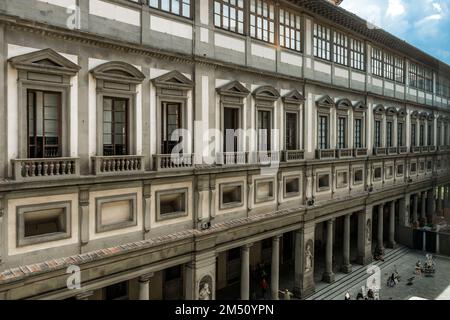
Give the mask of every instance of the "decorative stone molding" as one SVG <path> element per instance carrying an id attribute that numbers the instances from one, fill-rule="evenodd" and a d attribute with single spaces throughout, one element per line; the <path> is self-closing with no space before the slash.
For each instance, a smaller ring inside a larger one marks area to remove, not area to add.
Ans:
<path id="1" fill-rule="evenodd" d="M 165 92 L 164 88 L 165 89 L 170 91 L 167 92 L 172 92 L 169 90 L 177 90 L 185 92 L 191 90 L 194 86 L 193 81 L 188 78 L 177 70 L 175 70 L 165 74 L 154 79 L 153 80 L 154 85 L 158 88 L 160 92 Z"/>
<path id="2" fill-rule="evenodd" d="M 353 107 L 352 102 L 348 99 L 344 98 L 339 100 L 336 102 L 336 108 L 338 109 L 347 110 L 352 108 Z"/>
<path id="3" fill-rule="evenodd" d="M 250 91 L 243 85 L 238 81 L 234 80 L 236 81 L 232 81 L 225 85 L 216 89 L 217 93 L 223 97 L 230 97 L 242 99 L 246 97 L 250 94 Z"/>
<path id="4" fill-rule="evenodd" d="M 283 102 L 288 104 L 297 105 L 297 106 L 303 104 L 305 100 L 304 96 L 297 90 L 296 89 L 291 91 L 282 97 L 283 101 Z"/>
<path id="5" fill-rule="evenodd" d="M 128 84 L 138 84 L 142 83 L 145 78 L 145 75 L 135 67 L 125 62 L 117 61 L 113 61 L 102 64 L 91 70 L 92 75 L 98 80 L 110 81 L 112 82 Z"/>
<path id="6" fill-rule="evenodd" d="M 253 92 L 253 96 L 255 97 L 257 105 L 266 105 L 273 106 L 273 102 L 274 102 L 280 98 L 280 94 L 279 93 L 274 87 L 270 86 L 262 86 L 258 88 Z"/>
<path id="7" fill-rule="evenodd" d="M 333 100 L 329 95 L 325 95 L 318 99 L 316 102 L 317 107 L 322 108 L 331 108 L 335 106 L 335 104 Z"/>
<path id="8" fill-rule="evenodd" d="M 73 76 L 77 74 L 81 67 L 72 62 L 52 49 L 48 48 L 43 50 L 22 55 L 11 58 L 8 60 L 15 69 L 24 71 L 58 75 Z"/>

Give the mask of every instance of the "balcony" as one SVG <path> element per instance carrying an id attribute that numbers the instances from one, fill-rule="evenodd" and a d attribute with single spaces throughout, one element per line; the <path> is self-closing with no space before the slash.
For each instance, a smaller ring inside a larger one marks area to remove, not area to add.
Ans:
<path id="1" fill-rule="evenodd" d="M 143 165 L 144 157 L 142 156 L 125 155 L 127 156 L 100 156 L 92 157 L 94 174 L 99 176 L 100 175 L 125 174 L 139 173 L 144 171 L 144 163 Z"/>
<path id="2" fill-rule="evenodd" d="M 421 152 L 421 147 L 416 146 L 412 146 L 411 149 L 411 153 L 416 153 L 416 154 Z"/>
<path id="3" fill-rule="evenodd" d="M 316 150 L 316 158 L 319 159 L 334 159 L 335 157 L 335 150 L 333 149 L 318 149 L 320 150 Z"/>
<path id="4" fill-rule="evenodd" d="M 351 149 L 337 149 L 336 152 L 336 157 L 341 159 L 350 158 L 353 156 L 353 150 Z"/>
<path id="5" fill-rule="evenodd" d="M 365 148 L 356 148 L 358 149 L 354 149 L 353 152 L 354 157 L 366 157 L 368 154 L 368 150 Z"/>
<path id="6" fill-rule="evenodd" d="M 398 154 L 399 149 L 396 147 L 389 147 L 388 150 L 388 155 L 394 155 Z"/>
<path id="7" fill-rule="evenodd" d="M 422 146 L 421 149 L 421 153 L 428 153 L 429 151 L 429 146 Z"/>
<path id="8" fill-rule="evenodd" d="M 247 163 L 248 161 L 248 153 L 244 152 L 227 152 L 223 153 L 218 153 L 216 157 L 216 163 L 219 165 L 225 166 L 232 165 L 243 165 Z"/>
<path id="9" fill-rule="evenodd" d="M 79 158 L 41 158 L 37 159 L 12 159 L 14 180 L 19 181 L 43 180 L 46 179 L 58 179 L 73 177 L 78 177 L 80 174 Z"/>
<path id="10" fill-rule="evenodd" d="M 436 152 L 437 149 L 436 146 L 432 145 L 433 146 L 429 146 L 429 152 Z"/>
<path id="11" fill-rule="evenodd" d="M 259 151 L 257 152 L 256 153 L 256 159 L 257 163 L 262 164 L 266 164 L 280 162 L 280 152 L 272 151 Z"/>
<path id="12" fill-rule="evenodd" d="M 283 161 L 286 162 L 295 162 L 299 161 L 304 160 L 304 151 L 302 150 L 286 150 L 282 152 L 283 156 Z"/>
<path id="13" fill-rule="evenodd" d="M 374 148 L 373 151 L 374 155 L 377 156 L 386 156 L 387 154 L 387 148 Z"/>
<path id="14" fill-rule="evenodd" d="M 398 147 L 398 153 L 401 154 L 407 154 L 408 152 L 408 147 L 404 146 L 400 146 L 402 147 Z"/>
<path id="15" fill-rule="evenodd" d="M 159 171 L 171 170 L 175 170 L 192 169 L 194 166 L 194 156 L 191 154 L 158 154 L 153 156 L 153 166 L 154 170 Z"/>

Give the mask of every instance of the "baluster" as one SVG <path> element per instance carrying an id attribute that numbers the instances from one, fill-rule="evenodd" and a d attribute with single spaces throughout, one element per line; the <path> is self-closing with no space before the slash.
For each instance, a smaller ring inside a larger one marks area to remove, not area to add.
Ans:
<path id="1" fill-rule="evenodd" d="M 48 176 L 48 166 L 49 168 L 48 162 L 44 162 L 43 175 L 44 176 Z"/>
<path id="2" fill-rule="evenodd" d="M 126 159 L 126 169 L 124 170 L 129 171 L 131 170 L 131 164 L 132 164 L 130 160 L 131 159 Z"/>
<path id="3" fill-rule="evenodd" d="M 34 177 L 35 176 L 36 164 L 34 163 L 32 163 L 31 168 L 31 176 Z"/>
<path id="4" fill-rule="evenodd" d="M 37 166 L 37 176 L 40 176 L 38 177 L 42 176 L 41 169 L 42 171 L 42 164 L 40 161 Z"/>
<path id="5" fill-rule="evenodd" d="M 61 164 L 61 173 L 62 175 L 66 175 L 67 174 L 66 172 L 66 168 L 67 166 L 65 161 L 64 160 Z"/>
<path id="6" fill-rule="evenodd" d="M 58 175 L 56 176 L 60 175 L 60 162 L 56 162 L 55 169 L 56 169 L 55 171 L 55 175 Z"/>
<path id="7" fill-rule="evenodd" d="M 49 175 L 52 176 L 54 175 L 54 163 L 52 162 L 50 162 L 49 166 L 50 168 Z"/>
<path id="8" fill-rule="evenodd" d="M 25 177 L 29 177 L 30 175 L 30 167 L 28 163 L 25 163 Z"/>
<path id="9" fill-rule="evenodd" d="M 72 161 L 69 161 L 67 164 L 67 172 L 69 175 L 72 174 Z"/>

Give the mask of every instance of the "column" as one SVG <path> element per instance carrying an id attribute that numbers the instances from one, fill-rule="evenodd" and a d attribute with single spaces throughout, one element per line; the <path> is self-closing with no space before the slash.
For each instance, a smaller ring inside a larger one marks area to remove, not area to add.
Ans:
<path id="1" fill-rule="evenodd" d="M 421 218 L 426 224 L 426 205 L 427 193 L 426 191 L 422 193 L 421 206 Z"/>
<path id="2" fill-rule="evenodd" d="M 87 292 L 83 292 L 75 296 L 75 299 L 78 300 L 89 300 L 89 296 L 90 297 L 95 293 L 92 291 L 85 291 Z"/>
<path id="3" fill-rule="evenodd" d="M 241 300 L 249 300 L 250 296 L 250 250 L 251 244 L 245 244 L 241 249 Z"/>
<path id="4" fill-rule="evenodd" d="M 378 227 L 377 242 L 377 246 L 379 250 L 384 250 L 383 235 L 383 214 L 384 204 L 380 204 L 378 207 Z"/>
<path id="5" fill-rule="evenodd" d="M 325 271 L 323 275 L 323 281 L 330 283 L 334 282 L 335 279 L 332 268 L 333 266 L 332 262 L 333 258 L 333 235 L 334 223 L 334 219 L 331 219 L 326 222 L 327 226 L 326 252 L 326 266 Z"/>
<path id="6" fill-rule="evenodd" d="M 442 190 L 443 190 L 441 186 L 438 187 L 437 197 L 437 201 L 436 210 L 439 215 L 442 215 Z"/>
<path id="7" fill-rule="evenodd" d="M 154 277 L 153 276 L 153 272 L 152 274 L 145 275 L 140 277 L 138 281 L 139 283 L 139 300 L 149 300 L 150 298 L 149 294 L 150 288 L 150 278 Z"/>
<path id="8" fill-rule="evenodd" d="M 281 236 L 275 236 L 272 240 L 272 253 L 271 274 L 271 296 L 273 300 L 278 300 L 279 298 L 279 267 L 280 245 L 280 240 Z"/>
<path id="9" fill-rule="evenodd" d="M 351 232 L 350 228 L 350 224 L 351 214 L 349 214 L 344 217 L 344 229 L 343 250 L 343 262 L 342 271 L 345 273 L 351 273 L 352 269 L 352 266 L 350 262 L 350 232 Z"/>
<path id="10" fill-rule="evenodd" d="M 438 231 L 436 234 L 436 254 L 440 254 L 440 235 Z"/>
<path id="11" fill-rule="evenodd" d="M 413 197 L 413 211 L 412 222 L 413 224 L 417 222 L 418 218 L 418 194 L 414 194 Z"/>
<path id="12" fill-rule="evenodd" d="M 426 232 L 424 229 L 422 232 L 422 238 L 423 236 L 422 243 L 423 241 L 422 245 L 423 245 L 422 249 L 425 253 L 426 251 Z"/>
<path id="13" fill-rule="evenodd" d="M 396 245 L 395 240 L 395 206 L 396 202 L 394 201 L 392 201 L 390 205 L 390 213 L 389 232 L 389 248 L 395 248 Z"/>
<path id="14" fill-rule="evenodd" d="M 435 214 L 435 205 L 436 203 L 434 198 L 435 196 L 435 189 L 433 188 L 431 189 L 429 189 L 427 193 L 428 197 L 428 208 L 427 210 L 429 214 L 433 217 Z"/>

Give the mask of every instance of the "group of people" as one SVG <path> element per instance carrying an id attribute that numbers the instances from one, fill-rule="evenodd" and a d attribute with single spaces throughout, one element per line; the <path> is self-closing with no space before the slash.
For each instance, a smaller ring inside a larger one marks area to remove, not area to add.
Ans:
<path id="1" fill-rule="evenodd" d="M 426 274 L 430 274 L 435 272 L 435 264 L 433 256 L 431 254 L 427 254 L 425 263 L 423 266 L 420 260 L 418 261 L 417 262 L 415 266 L 415 274 L 418 275 Z"/>

